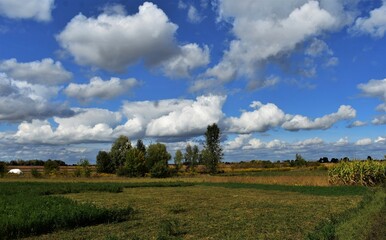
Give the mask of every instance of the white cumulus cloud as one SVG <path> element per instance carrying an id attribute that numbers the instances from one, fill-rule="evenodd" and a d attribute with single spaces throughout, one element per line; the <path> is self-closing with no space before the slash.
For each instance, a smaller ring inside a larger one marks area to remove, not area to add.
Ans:
<path id="1" fill-rule="evenodd" d="M 379 38 L 384 36 L 386 29 L 386 1 L 382 1 L 382 6 L 378 8 L 371 11 L 368 17 L 361 17 L 357 19 L 356 18 L 355 24 L 352 28 L 352 31 L 359 33 L 366 33 L 374 37 L 378 37 Z"/>
<path id="2" fill-rule="evenodd" d="M 54 0 L 0 0 L 0 14 L 9 18 L 18 19 L 33 19 L 39 21 L 51 21 L 51 13 L 54 7 Z"/>
<path id="3" fill-rule="evenodd" d="M 137 61 L 144 60 L 147 65 L 156 65 L 163 61 L 168 59 L 179 51 L 175 41 L 174 36 L 178 26 L 171 22 L 169 20 L 165 13 L 155 5 L 146 1 L 139 8 L 139 12 L 133 15 L 109 14 L 103 13 L 96 17 L 87 17 L 80 13 L 69 22 L 65 28 L 57 37 L 57 39 L 62 47 L 74 56 L 75 60 L 80 64 L 94 66 L 113 71 L 123 71 L 129 65 L 136 63 Z"/>
<path id="4" fill-rule="evenodd" d="M 285 120 L 285 116 L 284 112 L 275 105 L 271 103 L 265 104 L 258 102 L 254 102 L 250 105 L 256 110 L 248 112 L 243 112 L 240 117 L 229 117 L 225 122 L 228 132 L 241 133 L 264 132 L 271 128 L 278 126 Z"/>
<path id="5" fill-rule="evenodd" d="M 194 69 L 209 64 L 210 60 L 210 52 L 208 46 L 205 45 L 202 49 L 196 44 L 187 44 L 180 47 L 180 54 L 176 55 L 163 63 L 163 67 L 166 74 L 172 77 L 188 77 L 190 72 Z"/>
<path id="6" fill-rule="evenodd" d="M 25 81 L 18 81 L 8 77 L 5 73 L 0 73 L 0 121 L 11 122 L 29 121 L 35 119 L 44 119 L 55 116 L 69 117 L 75 113 L 64 104 L 52 102 L 53 97 L 57 95 L 59 91 L 59 87 L 48 87 L 43 85 L 31 84 Z"/>
<path id="7" fill-rule="evenodd" d="M 378 98 L 384 102 L 384 103 L 377 106 L 377 110 L 382 111 L 386 111 L 386 79 L 382 79 L 384 80 L 370 80 L 369 82 L 360 84 L 359 83 L 358 88 L 363 92 L 365 96 L 371 97 Z"/>
<path id="8" fill-rule="evenodd" d="M 362 138 L 364 139 L 360 139 L 355 142 L 355 145 L 360 146 L 364 146 L 372 144 L 372 140 L 369 138 Z"/>
<path id="9" fill-rule="evenodd" d="M 337 122 L 341 120 L 353 119 L 356 115 L 356 110 L 350 106 L 346 105 L 341 105 L 336 113 L 329 114 L 319 118 L 312 120 L 307 117 L 300 115 L 287 115 L 286 117 L 287 119 L 282 125 L 283 128 L 290 131 L 306 130 L 319 129 L 327 129 Z"/>
<path id="10" fill-rule="evenodd" d="M 0 71 L 4 72 L 9 76 L 13 78 L 18 80 L 25 81 L 35 84 L 50 85 L 55 85 L 63 83 L 68 81 L 72 78 L 72 74 L 63 68 L 61 62 L 57 61 L 56 62 L 52 59 L 48 58 L 37 61 L 23 63 L 19 62 L 14 58 L 2 61 L 0 61 Z"/>
<path id="11" fill-rule="evenodd" d="M 69 84 L 67 88 L 64 91 L 68 96 L 76 98 L 80 101 L 85 102 L 89 101 L 95 98 L 105 99 L 103 100 L 111 99 L 118 96 L 129 92 L 134 86 L 138 85 L 138 81 L 132 78 L 126 79 L 121 79 L 112 77 L 110 80 L 103 81 L 100 77 L 95 77 L 89 80 L 91 81 L 87 84 L 79 84 L 73 83 Z"/>
<path id="12" fill-rule="evenodd" d="M 265 62 L 274 57 L 293 51 L 298 44 L 303 42 L 312 37 L 317 36 L 327 31 L 331 31 L 342 25 L 343 19 L 340 9 L 341 4 L 325 3 L 328 1 L 287 1 L 283 2 L 269 1 L 245 1 L 241 2 L 229 0 L 222 0 L 219 6 L 220 19 L 226 20 L 232 24 L 232 29 L 235 39 L 230 42 L 229 49 L 225 52 L 222 60 L 215 66 L 207 71 L 207 77 L 221 79 L 223 83 L 243 77 L 255 82 L 253 87 L 260 87 L 265 86 L 266 79 L 261 75 L 264 69 Z M 225 76 L 221 69 L 227 69 Z"/>

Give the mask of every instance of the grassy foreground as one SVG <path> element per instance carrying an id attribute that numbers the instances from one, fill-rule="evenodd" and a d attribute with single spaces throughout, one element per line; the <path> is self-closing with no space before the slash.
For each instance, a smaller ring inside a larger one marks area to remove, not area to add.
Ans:
<path id="1" fill-rule="evenodd" d="M 240 176 L 204 176 L 164 179 L 91 178 L 87 179 L 75 178 L 48 178 L 43 179 L 19 178 L 0 179 L 0 203 L 6 208 L 0 209 L 0 239 L 13 239 L 21 237 L 28 239 L 185 239 L 335 239 L 381 239 L 385 232 L 385 188 L 368 188 L 360 186 L 324 186 L 327 180 L 326 171 L 308 171 L 286 172 L 258 172 Z M 275 184 L 268 184 L 270 179 Z"/>
<path id="2" fill-rule="evenodd" d="M 328 221 L 333 216 L 339 215 L 358 206 L 367 190 L 362 187 L 322 187 L 224 183 L 195 183 L 194 185 L 185 183 L 178 184 L 174 183 L 109 183 L 102 189 L 97 188 L 105 184 L 63 183 L 52 183 L 47 185 L 51 190 L 44 194 L 55 194 L 49 198 L 63 197 L 81 206 L 93 206 L 98 209 L 120 209 L 124 206 L 131 206 L 134 210 L 129 219 L 122 221 L 105 222 L 98 225 L 86 226 L 77 226 L 69 231 L 67 227 L 53 229 L 53 233 L 35 236 L 29 239 L 304 239 L 322 222 Z M 42 183 L 25 183 L 29 188 L 42 187 Z M 21 182 L 16 186 L 24 186 Z M 115 190 L 109 191 L 110 186 Z M 52 189 L 63 189 L 57 191 Z"/>

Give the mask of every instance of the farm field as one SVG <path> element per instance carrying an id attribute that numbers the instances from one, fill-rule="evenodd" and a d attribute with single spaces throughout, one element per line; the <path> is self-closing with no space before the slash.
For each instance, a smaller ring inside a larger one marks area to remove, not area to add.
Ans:
<path id="1" fill-rule="evenodd" d="M 246 174 L 212 176 L 204 175 L 163 179 L 141 178 L 122 178 L 109 176 L 96 178 L 72 178 L 68 177 L 35 179 L 27 176 L 0 179 L 0 186 L 18 193 L 19 198 L 25 197 L 27 202 L 31 194 L 23 195 L 23 191 L 35 192 L 34 200 L 39 201 L 42 196 L 49 203 L 48 199 L 64 199 L 70 208 L 82 209 L 86 206 L 92 206 L 92 214 L 110 216 L 114 218 L 87 223 L 87 219 L 80 223 L 76 221 L 72 224 L 53 226 L 50 231 L 24 235 L 29 239 L 308 239 L 324 239 L 318 235 L 331 233 L 345 235 L 359 222 L 355 218 L 359 212 L 362 223 L 365 210 L 368 219 L 377 219 L 377 231 L 381 231 L 384 227 L 381 220 L 380 213 L 385 211 L 384 203 L 385 195 L 384 189 L 379 190 L 356 186 L 327 186 L 327 171 L 308 170 L 286 171 L 254 172 Z M 374 221 L 367 221 L 370 225 L 366 228 L 371 232 Z M 375 208 L 366 209 L 364 208 L 375 205 Z M 312 177 L 319 180 L 309 181 Z M 349 220 L 354 223 L 348 225 Z M 371 233 L 362 233 L 367 236 Z"/>

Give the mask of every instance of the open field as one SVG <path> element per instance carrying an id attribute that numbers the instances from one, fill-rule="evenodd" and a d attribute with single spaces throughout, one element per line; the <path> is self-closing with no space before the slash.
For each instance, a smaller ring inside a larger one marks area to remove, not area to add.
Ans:
<path id="1" fill-rule="evenodd" d="M 184 174 L 178 177 L 162 179 L 146 178 L 126 178 L 113 175 L 93 175 L 89 178 L 75 178 L 67 171 L 63 174 L 33 178 L 29 173 L 19 176 L 8 176 L 0 179 L 0 192 L 2 204 L 7 207 L 0 212 L 0 228 L 4 231 L 2 238 L 9 239 L 24 236 L 28 239 L 322 239 L 337 235 L 341 239 L 380 239 L 385 230 L 385 222 L 382 217 L 385 210 L 385 188 L 369 188 L 358 186 L 329 186 L 327 170 L 320 168 L 303 168 L 284 170 L 230 171 L 214 176 L 202 174 Z"/>

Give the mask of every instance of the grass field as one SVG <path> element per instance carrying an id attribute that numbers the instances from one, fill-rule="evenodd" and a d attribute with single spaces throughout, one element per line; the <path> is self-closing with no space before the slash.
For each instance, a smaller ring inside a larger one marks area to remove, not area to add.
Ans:
<path id="1" fill-rule="evenodd" d="M 357 186 L 328 186 L 327 171 L 310 170 L 250 172 L 246 174 L 203 175 L 164 179 L 138 178 L 132 179 L 109 176 L 94 178 L 80 178 L 60 177 L 36 179 L 25 176 L 0 179 L 0 189 L 4 196 L 19 193 L 13 197 L 20 199 L 19 206 L 11 200 L 2 204 L 13 208 L 25 208 L 32 199 L 37 202 L 44 200 L 39 206 L 43 209 L 57 209 L 51 204 L 57 204 L 56 200 L 64 201 L 62 210 L 50 215 L 48 224 L 56 219 L 64 219 L 63 213 L 72 209 L 97 216 L 102 216 L 99 221 L 83 220 L 79 222 L 76 214 L 69 217 L 70 224 L 55 225 L 45 232 L 27 233 L 18 236 L 33 235 L 25 239 L 322 239 L 337 235 L 341 239 L 359 239 L 380 239 L 385 230 L 385 222 L 382 217 L 385 212 L 385 188 L 369 188 Z M 0 219 L 8 219 L 4 215 L 9 213 L 0 210 Z M 24 217 L 28 220 L 28 213 Z M 91 215 L 91 219 L 98 218 Z"/>

